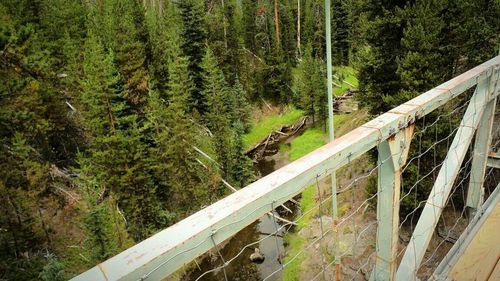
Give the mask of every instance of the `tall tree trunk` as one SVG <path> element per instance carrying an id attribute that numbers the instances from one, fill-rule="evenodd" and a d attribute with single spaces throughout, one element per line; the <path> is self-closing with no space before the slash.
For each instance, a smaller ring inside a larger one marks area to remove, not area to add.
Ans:
<path id="1" fill-rule="evenodd" d="M 300 37 L 301 31 L 301 24 L 300 20 L 301 16 L 300 7 L 300 0 L 297 0 L 297 43 L 298 57 L 301 58 L 301 35 Z"/>
<path id="2" fill-rule="evenodd" d="M 224 40 L 224 44 L 226 49 L 228 48 L 227 37 L 227 28 L 226 24 L 225 9 L 224 0 L 221 0 L 222 7 L 223 23 Z"/>
<path id="3" fill-rule="evenodd" d="M 274 6 L 275 22 L 276 34 L 277 46 L 279 49 L 280 45 L 280 38 L 279 23 L 278 6 L 278 0 L 274 0 Z"/>

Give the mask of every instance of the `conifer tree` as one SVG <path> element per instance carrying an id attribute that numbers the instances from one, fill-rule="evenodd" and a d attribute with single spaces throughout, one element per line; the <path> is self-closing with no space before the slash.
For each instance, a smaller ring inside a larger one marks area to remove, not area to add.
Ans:
<path id="1" fill-rule="evenodd" d="M 257 53 L 255 38 L 257 29 L 256 22 L 256 17 L 258 1 L 248 0 L 242 0 L 242 20 L 243 40 L 245 47 L 253 53 Z"/>
<path id="2" fill-rule="evenodd" d="M 389 2 L 382 6 L 376 1 L 368 1 L 367 6 L 369 13 L 369 27 L 366 34 L 368 44 L 370 44 L 370 52 L 360 70 L 360 87 L 365 93 L 360 100 L 361 105 L 369 105 L 372 113 L 381 113 L 389 110 L 393 104 L 390 97 L 397 95 L 401 88 L 400 76 L 396 75 L 397 67 L 397 60 L 401 53 L 401 40 L 406 20 L 403 15 L 404 3 L 394 2 Z"/>
<path id="3" fill-rule="evenodd" d="M 84 91 L 83 100 L 86 107 L 84 115 L 91 133 L 90 159 L 95 163 L 96 167 L 95 175 L 99 184 L 108 188 L 116 194 L 119 200 L 119 204 L 129 222 L 128 228 L 134 239 L 139 240 L 149 235 L 168 223 L 156 197 L 156 189 L 150 173 L 150 168 L 145 139 L 145 129 L 138 121 L 136 115 L 127 110 L 124 92 L 120 86 L 120 79 L 115 67 L 112 52 L 106 54 L 102 45 L 97 38 L 90 33 L 86 43 L 87 49 L 84 59 Z"/>
<path id="4" fill-rule="evenodd" d="M 223 170 L 223 178 L 228 179 L 231 175 L 232 164 L 231 160 L 233 156 L 232 142 L 233 132 L 231 126 L 231 118 L 233 113 L 231 111 L 232 99 L 230 91 L 227 85 L 222 72 L 219 67 L 211 49 L 208 47 L 202 63 L 203 75 L 203 89 L 202 93 L 206 100 L 207 112 L 205 116 L 206 123 L 208 127 L 214 135 L 213 140 L 218 162 L 221 166 Z"/>
<path id="5" fill-rule="evenodd" d="M 159 182 L 158 194 L 165 202 L 169 202 L 168 207 L 172 210 L 170 220 L 174 218 L 174 211 L 181 214 L 194 210 L 208 200 L 210 185 L 206 183 L 205 171 L 196 160 L 193 147 L 198 143 L 195 133 L 192 129 L 192 124 L 188 115 L 188 100 L 192 84 L 189 74 L 187 58 L 181 56 L 179 48 L 173 50 L 174 58 L 169 64 L 169 80 L 168 89 L 170 98 L 168 102 L 161 99 L 157 93 L 151 92 L 148 110 L 148 119 L 152 128 L 155 145 L 152 149 L 152 153 L 155 157 L 153 169 Z"/>
<path id="6" fill-rule="evenodd" d="M 181 33 L 181 48 L 184 56 L 188 57 L 189 61 L 189 72 L 194 86 L 191 90 L 190 99 L 190 107 L 197 109 L 198 112 L 202 114 L 207 111 L 205 104 L 206 100 L 201 91 L 203 87 L 202 68 L 201 64 L 205 52 L 206 36 L 205 23 L 203 11 L 203 2 L 198 0 L 179 1 L 178 4 L 183 23 Z"/>
<path id="7" fill-rule="evenodd" d="M 148 59 L 150 48 L 144 14 L 143 6 L 134 0 L 105 0 L 103 11 L 100 18 L 95 24 L 94 30 L 98 30 L 103 29 L 102 34 L 103 41 L 106 47 L 113 50 L 115 54 L 115 59 L 123 81 L 124 95 L 132 109 L 137 112 L 141 112 L 146 100 L 148 85 L 148 75 L 147 71 Z"/>
<path id="8" fill-rule="evenodd" d="M 333 54 L 336 64 L 343 65 L 349 65 L 349 55 L 351 47 L 350 44 L 350 37 L 351 17 L 349 12 L 351 3 L 347 0 L 336 0 L 333 4 L 332 13 L 332 17 L 333 25 L 332 23 L 333 37 Z"/>
<path id="9" fill-rule="evenodd" d="M 295 91 L 298 95 L 296 102 L 299 107 L 305 109 L 307 115 L 311 116 L 314 124 L 318 118 L 316 118 L 319 114 L 319 118 L 323 121 L 325 120 L 325 110 L 327 106 L 325 99 L 326 98 L 325 83 L 322 68 L 322 64 L 316 59 L 312 57 L 312 44 L 309 43 L 306 47 L 301 61 L 298 66 L 298 74 L 295 78 L 294 85 Z"/>
<path id="10" fill-rule="evenodd" d="M 105 185 L 100 185 L 95 176 L 94 171 L 90 163 L 89 159 L 80 154 L 79 172 L 79 176 L 76 183 L 83 195 L 83 200 L 85 204 L 86 213 L 83 217 L 83 227 L 87 234 L 86 246 L 90 254 L 89 266 L 99 263 L 116 254 L 124 244 L 123 226 L 116 219 L 116 213 L 113 217 L 114 208 L 109 204 L 111 196 L 111 191 L 104 189 Z"/>

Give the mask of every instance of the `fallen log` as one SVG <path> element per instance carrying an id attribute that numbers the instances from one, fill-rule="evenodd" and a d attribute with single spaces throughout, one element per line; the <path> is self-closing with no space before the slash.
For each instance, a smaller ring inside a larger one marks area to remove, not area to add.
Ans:
<path id="1" fill-rule="evenodd" d="M 245 154 L 246 155 L 253 159 L 262 157 L 265 152 L 269 147 L 273 146 L 287 138 L 295 134 L 305 126 L 308 119 L 307 115 L 306 117 L 301 118 L 301 120 L 295 124 L 291 125 L 284 125 L 278 130 L 271 132 L 267 137 L 257 144 L 252 148 L 246 151 Z"/>

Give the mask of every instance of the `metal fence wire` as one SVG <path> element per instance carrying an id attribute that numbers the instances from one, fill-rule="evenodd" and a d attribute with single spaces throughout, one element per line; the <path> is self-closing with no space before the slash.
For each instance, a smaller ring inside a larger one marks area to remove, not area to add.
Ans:
<path id="1" fill-rule="evenodd" d="M 122 262 L 131 266 L 122 272 L 100 273 L 106 271 L 101 268 L 91 270 L 74 279 L 103 275 L 111 280 L 116 276 L 125 276 L 130 280 L 156 280 L 175 272 L 184 265 L 194 260 L 193 264 L 183 276 L 188 280 L 279 280 L 283 279 L 304 280 L 386 280 L 388 276 L 396 276 L 396 280 L 429 279 L 440 264 L 451 249 L 461 243 L 460 235 L 469 233 L 468 225 L 475 214 L 481 215 L 482 202 L 492 194 L 500 182 L 497 169 L 484 166 L 478 170 L 479 159 L 486 159 L 490 150 L 497 151 L 500 146 L 500 126 L 491 126 L 498 121 L 499 110 L 488 112 L 496 106 L 500 61 L 499 56 L 382 115 L 348 134 L 197 213 L 100 265 L 104 268 L 122 268 Z M 265 222 L 272 225 L 267 233 L 261 233 L 242 244 L 231 238 L 240 230 L 266 218 Z M 274 256 L 266 256 L 263 264 L 246 263 L 245 267 L 239 260 L 248 258 L 256 249 L 273 250 Z M 338 191 L 332 195 L 329 176 L 336 172 Z M 339 218 L 334 220 L 332 201 L 335 196 Z M 301 193 L 305 203 L 297 205 L 289 200 L 300 200 Z M 297 214 L 290 216 L 288 209 L 298 209 Z M 492 135 L 485 140 L 481 134 Z"/>

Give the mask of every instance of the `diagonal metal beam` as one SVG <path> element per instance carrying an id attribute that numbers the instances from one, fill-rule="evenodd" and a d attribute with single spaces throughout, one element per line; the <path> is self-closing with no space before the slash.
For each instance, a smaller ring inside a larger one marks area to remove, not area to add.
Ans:
<path id="1" fill-rule="evenodd" d="M 396 279 L 401 281 L 416 280 L 416 275 L 442 212 L 469 146 L 471 142 L 488 100 L 488 80 L 484 80 L 478 85 L 464 115 L 450 148 L 437 177 L 428 199 L 410 240 L 397 272 Z"/>

